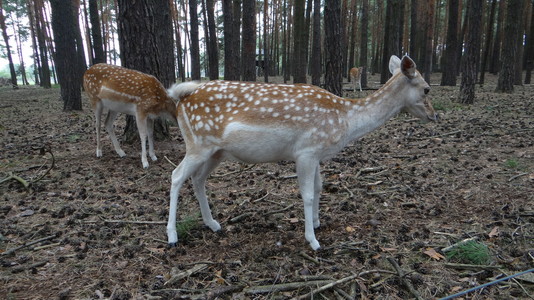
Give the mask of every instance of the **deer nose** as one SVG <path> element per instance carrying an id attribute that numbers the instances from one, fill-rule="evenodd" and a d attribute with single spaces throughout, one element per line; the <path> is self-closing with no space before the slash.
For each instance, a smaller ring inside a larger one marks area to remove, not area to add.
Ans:
<path id="1" fill-rule="evenodd" d="M 424 89 L 424 93 L 425 95 L 429 93 L 430 89 L 429 87 L 425 87 Z"/>

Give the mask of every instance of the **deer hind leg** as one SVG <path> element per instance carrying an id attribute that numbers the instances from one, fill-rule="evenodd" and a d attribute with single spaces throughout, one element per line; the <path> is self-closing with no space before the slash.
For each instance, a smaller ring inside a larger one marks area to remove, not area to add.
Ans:
<path id="1" fill-rule="evenodd" d="M 195 155 L 186 155 L 177 168 L 176 167 L 172 173 L 171 182 L 170 198 L 169 213 L 167 228 L 168 242 L 170 247 L 175 247 L 178 240 L 176 228 L 176 217 L 178 205 L 179 191 L 185 181 L 199 170 L 205 161 L 200 157 Z"/>
<path id="2" fill-rule="evenodd" d="M 155 120 L 149 118 L 147 121 L 147 127 L 149 152 L 149 155 L 152 161 L 157 161 L 157 158 L 155 154 L 154 147 L 154 140 L 153 136 L 154 128 L 154 124 Z"/>
<path id="3" fill-rule="evenodd" d="M 322 180 L 320 172 L 320 168 L 321 167 L 317 166 L 315 173 L 314 191 L 313 208 L 313 224 L 314 228 L 320 228 L 319 210 L 319 206 L 320 196 L 322 189 Z"/>
<path id="4" fill-rule="evenodd" d="M 101 102 L 97 102 L 97 103 L 94 110 L 95 118 L 96 139 L 97 147 L 96 152 L 96 156 L 98 157 L 102 157 L 101 138 L 101 117 L 103 109 L 103 106 Z"/>
<path id="5" fill-rule="evenodd" d="M 136 122 L 140 138 L 141 144 L 141 156 L 143 168 L 148 168 L 149 164 L 147 158 L 147 154 L 146 147 L 148 131 L 148 125 L 147 116 L 140 115 L 138 112 L 136 115 Z"/>
<path id="6" fill-rule="evenodd" d="M 315 236 L 314 229 L 314 212 L 318 206 L 318 201 L 315 205 L 315 194 L 316 174 L 319 167 L 318 161 L 307 159 L 299 159 L 297 162 L 297 175 L 301 194 L 304 204 L 305 228 L 305 238 L 309 243 L 313 250 L 319 250 L 320 245 Z"/>
<path id="7" fill-rule="evenodd" d="M 213 219 L 211 211 L 206 194 L 205 184 L 207 177 L 220 163 L 223 159 L 212 156 L 204 163 L 192 177 L 193 186 L 195 195 L 199 203 L 204 224 L 210 228 L 213 232 L 219 231 L 221 228 L 220 224 L 217 221 Z"/>
<path id="8" fill-rule="evenodd" d="M 126 155 L 124 151 L 122 150 L 115 134 L 113 124 L 116 119 L 118 112 L 110 110 L 109 110 L 108 114 L 106 118 L 105 125 L 107 131 L 116 152 L 120 157 L 124 157 Z"/>

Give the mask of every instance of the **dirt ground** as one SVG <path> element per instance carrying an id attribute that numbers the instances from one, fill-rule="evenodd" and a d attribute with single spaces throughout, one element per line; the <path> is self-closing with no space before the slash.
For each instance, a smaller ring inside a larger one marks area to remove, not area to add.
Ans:
<path id="1" fill-rule="evenodd" d="M 84 112 L 63 112 L 58 89 L 45 90 L 35 87 L 24 87 L 15 91 L 7 87 L 0 88 L 0 275 L 0 299 L 287 299 L 295 297 L 319 299 L 411 299 L 417 294 L 423 299 L 433 299 L 447 296 L 505 276 L 534 268 L 534 85 L 517 86 L 513 94 L 494 93 L 496 78 L 490 75 L 484 88 L 477 86 L 476 104 L 469 106 L 457 104 L 458 87 L 431 86 L 432 100 L 441 117 L 441 122 L 424 124 L 403 113 L 322 165 L 324 184 L 321 201 L 321 228 L 315 233 L 323 248 L 313 252 L 304 238 L 302 201 L 299 196 L 293 163 L 250 165 L 228 162 L 221 165 L 208 180 L 207 188 L 214 214 L 224 228 L 216 234 L 201 224 L 199 209 L 189 182 L 182 189 L 178 214 L 181 237 L 177 248 L 168 249 L 166 242 L 166 223 L 171 171 L 184 155 L 184 146 L 177 127 L 171 127 L 172 140 L 155 142 L 158 159 L 145 170 L 141 167 L 139 143 L 122 145 L 128 156 L 119 158 L 104 131 L 103 158 L 95 157 L 94 119 L 84 94 Z M 513 281 L 505 281 L 463 296 L 463 299 L 527 299 L 534 296 L 534 282 L 524 277 Z M 442 249 L 467 238 L 474 238 L 489 248 L 492 259 L 481 266 L 463 264 L 443 257 Z M 118 133 L 122 132 L 125 120 L 121 117 L 116 125 Z M 30 184 L 28 189 L 11 176 L 16 175 Z M 347 96 L 363 96 L 373 91 L 365 91 Z M 369 81 L 377 88 L 376 76 Z M 438 83 L 440 74 L 436 74 L 433 83 Z M 332 287 L 318 290 L 330 283 Z"/>

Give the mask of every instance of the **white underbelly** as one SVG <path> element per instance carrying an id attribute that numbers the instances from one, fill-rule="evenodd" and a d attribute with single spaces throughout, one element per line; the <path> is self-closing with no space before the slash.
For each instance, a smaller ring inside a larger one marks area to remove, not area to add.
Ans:
<path id="1" fill-rule="evenodd" d="M 115 111 L 117 112 L 135 116 L 136 114 L 136 104 L 132 103 L 128 103 L 117 101 L 106 99 L 102 99 L 101 101 L 104 106 L 104 108 L 106 108 L 109 110 Z"/>

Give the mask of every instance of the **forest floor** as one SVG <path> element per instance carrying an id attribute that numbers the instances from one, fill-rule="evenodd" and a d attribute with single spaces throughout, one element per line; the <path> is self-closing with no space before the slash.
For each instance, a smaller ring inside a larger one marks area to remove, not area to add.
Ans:
<path id="1" fill-rule="evenodd" d="M 323 248 L 315 253 L 304 239 L 303 205 L 298 192 L 293 163 L 243 165 L 233 162 L 223 163 L 208 180 L 207 188 L 214 215 L 224 229 L 216 234 L 202 225 L 198 205 L 189 182 L 182 188 L 178 215 L 181 238 L 177 247 L 169 249 L 166 242 L 166 225 L 171 172 L 184 156 L 184 145 L 177 127 L 171 127 L 172 140 L 156 142 L 157 160 L 146 170 L 141 167 L 139 143 L 122 145 L 128 156 L 122 159 L 113 151 L 108 135 L 104 132 L 103 158 L 95 158 L 94 118 L 84 93 L 84 111 L 63 113 L 58 89 L 44 90 L 36 87 L 0 88 L 0 284 L 0 299 L 285 299 L 297 297 L 319 299 L 378 299 L 441 298 L 510 275 L 534 268 L 534 85 L 516 86 L 513 94 L 494 93 L 496 78 L 490 75 L 484 88 L 477 85 L 477 97 L 474 105 L 461 105 L 456 102 L 459 88 L 432 85 L 431 98 L 441 117 L 440 122 L 423 124 L 403 113 L 321 165 L 324 183 L 321 201 L 321 228 L 315 233 Z M 525 276 L 486 287 L 462 297 L 472 299 L 524 299 L 534 297 L 534 279 Z M 449 257 L 442 249 L 469 238 L 490 254 L 479 259 Z M 120 117 L 116 125 L 118 133 L 124 129 L 124 118 Z M 30 184 L 27 188 L 9 175 L 16 175 Z M 375 76 L 370 79 L 371 85 L 378 87 Z M 372 91 L 348 94 L 363 96 Z"/>

